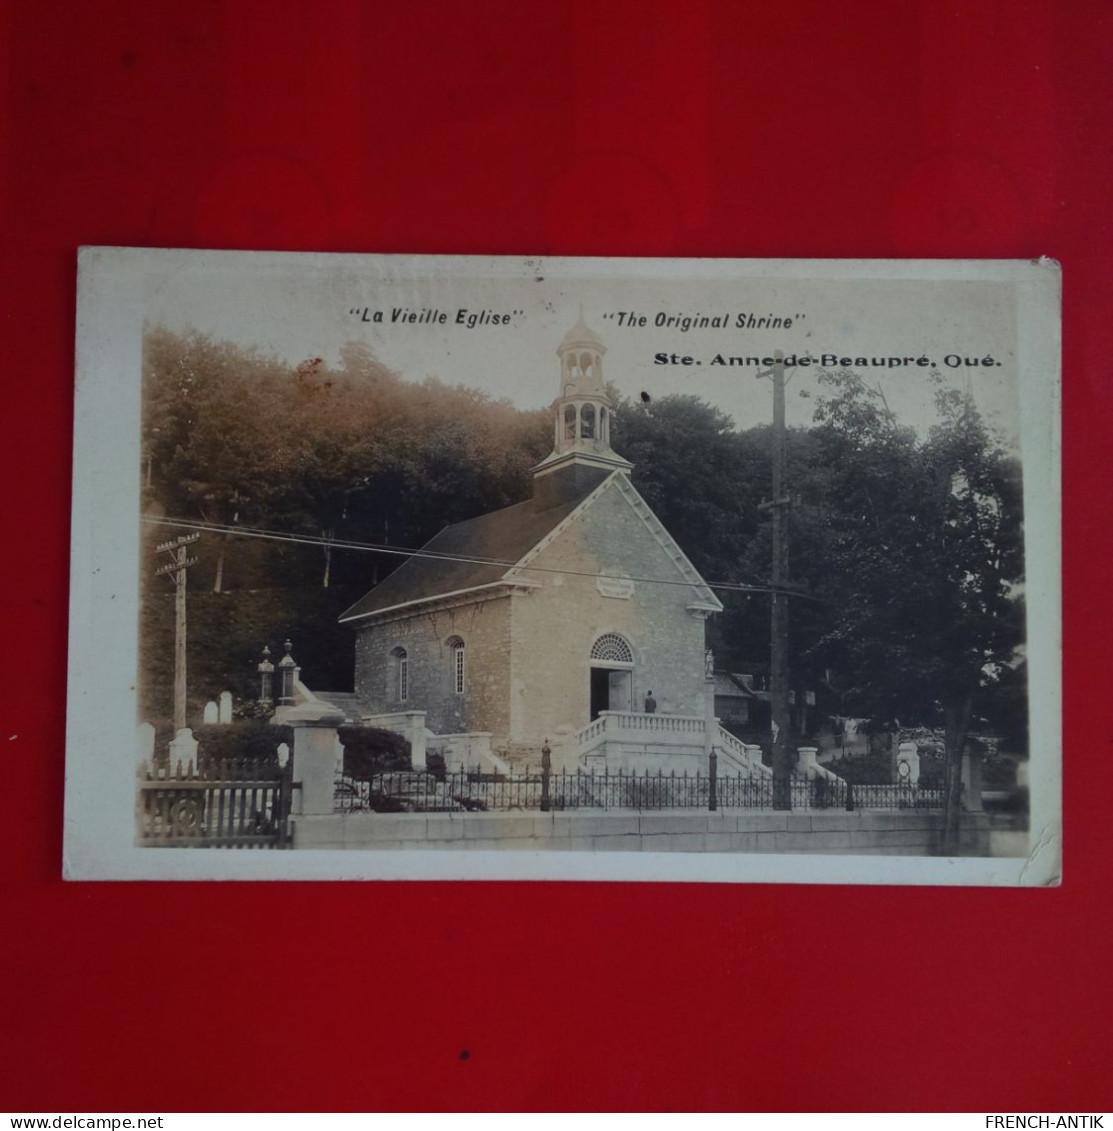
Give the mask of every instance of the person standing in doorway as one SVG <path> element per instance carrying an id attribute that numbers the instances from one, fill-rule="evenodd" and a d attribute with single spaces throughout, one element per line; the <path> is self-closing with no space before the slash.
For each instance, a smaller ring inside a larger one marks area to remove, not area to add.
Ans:
<path id="1" fill-rule="evenodd" d="M 657 707 L 657 702 L 653 695 L 652 689 L 646 693 L 644 708 L 645 713 L 650 714 L 656 713 Z"/>

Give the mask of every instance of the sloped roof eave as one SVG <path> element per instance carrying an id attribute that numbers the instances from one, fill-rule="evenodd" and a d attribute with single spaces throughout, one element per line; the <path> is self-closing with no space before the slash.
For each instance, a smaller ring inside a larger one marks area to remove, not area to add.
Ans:
<path id="1" fill-rule="evenodd" d="M 675 567 L 684 579 L 696 593 L 699 598 L 688 607 L 708 612 L 722 612 L 724 607 L 722 603 L 649 505 L 635 488 L 628 478 L 624 476 L 620 485 L 620 490 L 652 535 L 665 547 L 671 546 L 679 555 L 679 561 L 673 559 Z"/>
<path id="2" fill-rule="evenodd" d="M 503 582 L 566 518 L 578 510 L 612 474 L 602 469 L 595 469 L 588 483 L 571 480 L 561 484 L 554 499 L 540 503 L 538 497 L 446 527 L 388 577 L 340 615 L 338 622 L 347 624 L 390 609 L 440 599 L 447 595 Z"/>
<path id="3" fill-rule="evenodd" d="M 518 578 L 504 577 L 496 581 L 449 592 L 430 595 L 352 616 L 345 614 L 339 618 L 339 623 L 350 624 L 396 613 L 401 610 L 407 609 L 426 604 L 453 599 L 484 591 L 502 588 L 507 590 L 518 589 L 530 589 L 539 587 L 539 582 Z"/>

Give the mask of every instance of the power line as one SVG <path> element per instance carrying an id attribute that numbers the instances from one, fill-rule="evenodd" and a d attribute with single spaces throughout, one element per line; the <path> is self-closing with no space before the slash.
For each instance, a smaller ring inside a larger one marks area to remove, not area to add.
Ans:
<path id="1" fill-rule="evenodd" d="M 516 561 L 486 557 L 452 554 L 428 550 L 417 550 L 320 536 L 292 534 L 287 532 L 183 519 L 156 518 L 144 516 L 142 521 L 147 524 L 291 543 L 386 554 L 397 556 L 487 565 L 509 569 L 519 566 Z M 602 574 L 594 571 L 582 571 L 528 565 L 520 567 L 523 571 L 541 572 L 573 576 L 610 578 L 644 583 L 693 587 L 698 583 L 690 581 Z M 704 582 L 703 586 L 713 590 L 748 593 L 772 593 L 777 591 L 772 587 L 729 582 Z M 790 588 L 781 590 L 796 597 L 819 602 L 820 599 Z"/>

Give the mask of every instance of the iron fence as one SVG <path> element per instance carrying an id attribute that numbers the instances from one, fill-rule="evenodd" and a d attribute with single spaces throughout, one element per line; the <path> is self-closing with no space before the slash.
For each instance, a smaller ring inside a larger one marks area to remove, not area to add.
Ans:
<path id="1" fill-rule="evenodd" d="M 911 783 L 900 782 L 893 784 L 855 784 L 846 788 L 852 789 L 854 807 L 865 809 L 943 809 L 945 791 L 941 788 L 921 788 Z"/>
<path id="2" fill-rule="evenodd" d="M 508 776 L 461 772 L 449 773 L 439 776 L 429 773 L 408 771 L 386 772 L 357 779 L 345 774 L 337 776 L 333 807 L 338 811 L 371 810 L 382 812 L 422 811 L 431 812 L 502 810 L 540 808 L 543 776 L 530 773 Z"/>
<path id="3" fill-rule="evenodd" d="M 652 811 L 676 809 L 774 809 L 776 799 L 773 778 L 660 772 L 533 772 L 505 775 L 458 771 L 438 776 L 420 772 L 383 772 L 359 779 L 344 774 L 338 775 L 334 797 L 336 811 L 415 812 L 474 812 L 520 810 L 629 810 Z M 921 790 L 910 784 L 860 786 L 824 778 L 792 780 L 787 786 L 787 800 L 792 810 L 941 808 L 942 790 Z"/>

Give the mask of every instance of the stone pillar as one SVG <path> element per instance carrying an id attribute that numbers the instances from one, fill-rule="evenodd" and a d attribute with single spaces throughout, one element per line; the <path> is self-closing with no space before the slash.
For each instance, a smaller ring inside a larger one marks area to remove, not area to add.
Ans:
<path id="1" fill-rule="evenodd" d="M 747 762 L 752 772 L 759 773 L 762 762 L 762 754 L 760 745 L 756 744 L 744 744 Z"/>
<path id="2" fill-rule="evenodd" d="M 218 712 L 218 704 L 214 701 L 207 701 L 204 707 L 203 714 L 203 721 L 204 725 L 213 725 L 217 724 L 219 715 Z"/>
<path id="3" fill-rule="evenodd" d="M 968 748 L 963 756 L 962 763 L 963 807 L 966 811 L 979 812 L 983 811 L 982 798 L 982 783 L 980 759 L 979 753 Z"/>
<path id="4" fill-rule="evenodd" d="M 552 737 L 546 740 L 552 749 L 551 764 L 555 771 L 570 771 L 575 772 L 579 767 L 579 750 L 571 748 L 570 739 L 575 732 L 572 728 L 566 725 L 557 727 Z"/>
<path id="5" fill-rule="evenodd" d="M 425 770 L 427 767 L 425 719 L 427 714 L 423 711 L 406 712 L 406 736 L 411 746 L 411 763 L 414 771 Z"/>
<path id="6" fill-rule="evenodd" d="M 710 757 L 713 751 L 715 741 L 718 736 L 718 720 L 715 714 L 714 695 L 714 683 L 709 680 L 705 684 L 703 695 L 704 721 L 704 763 L 705 769 L 709 764 Z"/>
<path id="7" fill-rule="evenodd" d="M 920 760 L 916 743 L 911 741 L 900 742 L 896 763 L 896 783 L 918 784 L 920 777 Z M 901 768 L 907 765 L 907 774 Z"/>
<path id="8" fill-rule="evenodd" d="M 797 776 L 809 780 L 813 779 L 820 775 L 820 768 L 817 760 L 818 748 L 801 746 L 798 751 Z"/>
<path id="9" fill-rule="evenodd" d="M 188 772 L 191 765 L 196 767 L 197 760 L 198 742 L 193 736 L 192 730 L 188 727 L 178 730 L 175 737 L 169 744 L 170 775 L 176 774 L 180 763 L 183 773 Z"/>
<path id="10" fill-rule="evenodd" d="M 491 767 L 493 753 L 491 744 L 492 732 L 470 732 L 470 748 L 476 764 L 482 769 Z"/>
<path id="11" fill-rule="evenodd" d="M 294 779 L 301 787 L 293 792 L 292 811 L 294 815 L 332 815 L 334 808 L 334 796 L 339 757 L 336 728 L 344 722 L 344 714 L 331 705 L 319 701 L 290 708 L 282 722 L 293 728 Z"/>
<path id="12" fill-rule="evenodd" d="M 233 701 L 231 691 L 226 690 L 221 692 L 219 699 L 219 707 L 218 722 L 222 725 L 227 725 L 232 723 L 232 713 Z"/>

